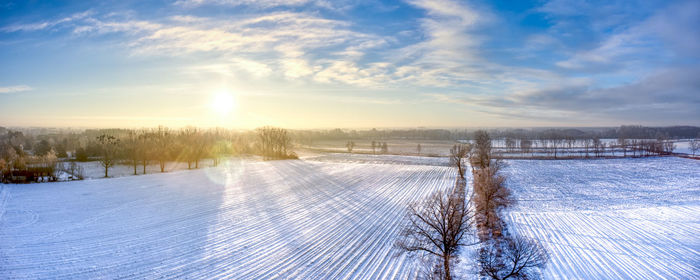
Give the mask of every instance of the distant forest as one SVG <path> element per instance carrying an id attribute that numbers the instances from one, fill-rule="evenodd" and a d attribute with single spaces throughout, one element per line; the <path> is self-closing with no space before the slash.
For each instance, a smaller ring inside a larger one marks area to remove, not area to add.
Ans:
<path id="1" fill-rule="evenodd" d="M 393 129 L 345 130 L 341 129 L 321 130 L 287 130 L 282 128 L 264 127 L 253 130 L 237 130 L 218 128 L 202 129 L 191 127 L 172 129 L 162 127 L 143 129 L 88 129 L 84 130 L 51 128 L 0 128 L 0 179 L 9 177 L 13 180 L 18 177 L 39 179 L 49 176 L 51 181 L 57 179 L 57 170 L 81 177 L 74 169 L 78 167 L 75 162 L 99 160 L 103 164 L 106 178 L 110 168 L 119 163 L 133 166 L 135 175 L 140 164 L 145 174 L 149 162 L 158 162 L 163 173 L 167 161 L 187 162 L 188 168 L 198 168 L 200 160 L 213 158 L 215 166 L 223 156 L 257 154 L 266 159 L 283 159 L 298 158 L 293 151 L 295 144 L 311 146 L 320 141 L 347 141 L 348 152 L 352 152 L 356 140 L 379 141 L 382 153 L 389 153 L 385 140 L 449 141 L 462 142 L 475 139 L 480 130 L 453 129 Z M 635 156 L 668 155 L 674 151 L 674 139 L 699 138 L 700 128 L 688 126 L 660 127 L 623 126 L 615 128 L 543 128 L 521 129 L 491 129 L 487 131 L 498 144 L 494 146 L 501 156 L 539 158 L 603 157 L 618 154 Z M 697 141 L 693 140 L 691 146 L 694 156 L 697 149 Z M 67 167 L 61 164 L 67 161 L 71 164 Z M 606 143 L 605 138 L 616 140 Z M 420 143 L 416 149 L 420 154 Z"/>
<path id="2" fill-rule="evenodd" d="M 637 125 L 624 125 L 619 127 L 579 128 L 506 128 L 486 129 L 493 139 L 504 139 L 508 138 L 523 139 L 563 138 L 568 139 L 618 139 L 622 138 L 631 139 L 687 139 L 700 138 L 700 127 L 692 126 L 649 127 Z M 345 129 L 310 130 L 288 130 L 292 141 L 304 144 L 313 144 L 314 141 L 329 140 L 446 140 L 454 141 L 474 139 L 474 133 L 478 129 L 430 129 L 426 128 L 404 129 L 369 129 L 365 130 Z M 75 146 L 78 139 L 93 139 L 101 134 L 120 135 L 125 135 L 132 131 L 136 131 L 140 129 L 78 129 L 56 128 L 6 128 L 0 126 L 0 139 L 20 136 L 25 149 L 32 149 L 34 145 L 49 142 L 69 149 Z M 255 131 L 249 130 L 213 129 L 231 138 L 237 138 L 241 140 L 249 140 L 256 137 Z"/>
<path id="3" fill-rule="evenodd" d="M 612 139 L 624 138 L 631 139 L 656 139 L 660 138 L 673 139 L 686 139 L 695 138 L 700 135 L 700 127 L 691 126 L 647 127 L 635 125 L 624 125 L 619 127 L 595 128 L 532 128 L 528 129 L 520 128 L 508 128 L 486 129 L 493 139 L 515 138 L 520 139 L 536 139 L 556 137 L 579 139 L 605 138 Z M 387 129 L 352 130 L 332 129 L 330 130 L 300 130 L 292 131 L 293 137 L 301 143 L 307 143 L 319 140 L 396 140 L 400 139 L 411 140 L 473 140 L 476 129 Z"/>

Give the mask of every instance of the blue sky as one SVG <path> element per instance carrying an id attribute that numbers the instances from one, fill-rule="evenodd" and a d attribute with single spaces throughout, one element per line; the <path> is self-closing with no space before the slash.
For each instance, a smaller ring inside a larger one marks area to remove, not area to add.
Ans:
<path id="1" fill-rule="evenodd" d="M 432 0 L 383 1 L 244 0 L 179 0 L 171 1 L 3 1 L 0 10 L 0 126 L 138 127 L 160 125 L 179 126 L 190 125 L 250 128 L 266 124 L 293 128 L 374 127 L 587 126 L 631 124 L 657 125 L 700 124 L 700 2 L 696 1 L 463 1 Z"/>

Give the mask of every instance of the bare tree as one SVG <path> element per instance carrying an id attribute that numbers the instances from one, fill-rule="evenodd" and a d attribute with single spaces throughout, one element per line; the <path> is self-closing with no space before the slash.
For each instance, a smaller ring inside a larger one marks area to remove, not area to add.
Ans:
<path id="1" fill-rule="evenodd" d="M 599 137 L 597 137 L 597 136 L 593 138 L 593 144 L 594 152 L 596 157 L 600 157 L 601 155 L 601 147 L 602 143 Z"/>
<path id="2" fill-rule="evenodd" d="M 420 143 L 418 143 L 416 149 L 419 156 L 420 156 L 422 148 Z"/>
<path id="3" fill-rule="evenodd" d="M 258 148 L 264 159 L 282 159 L 297 158 L 295 154 L 291 150 L 291 139 L 287 131 L 287 130 L 281 128 L 267 127 L 257 128 L 256 130 L 258 134 Z"/>
<path id="4" fill-rule="evenodd" d="M 586 158 L 590 157 L 589 156 L 589 152 L 590 148 L 592 145 L 593 141 L 590 139 L 583 139 L 581 140 L 584 147 L 585 155 Z"/>
<path id="5" fill-rule="evenodd" d="M 424 202 L 408 205 L 408 225 L 404 228 L 400 237 L 394 246 L 413 256 L 431 256 L 440 260 L 435 264 L 439 267 L 435 271 L 439 272 L 442 279 L 452 279 L 452 266 L 461 247 L 477 244 L 465 242 L 465 236 L 469 236 L 473 227 L 473 216 L 464 195 L 464 187 L 458 187 L 449 192 L 437 192 L 428 197 Z M 464 180 L 458 179 L 458 184 L 463 184 Z"/>
<path id="6" fill-rule="evenodd" d="M 629 143 L 624 131 L 620 130 L 618 133 L 618 140 L 617 138 L 618 145 L 623 151 L 623 157 L 626 157 L 627 147 Z"/>
<path id="7" fill-rule="evenodd" d="M 475 133 L 475 142 L 472 151 L 473 154 L 470 157 L 472 164 L 480 168 L 485 168 L 490 164 L 491 160 L 491 150 L 492 146 L 491 139 L 488 133 L 484 130 L 476 130 Z"/>
<path id="8" fill-rule="evenodd" d="M 536 278 L 537 268 L 541 269 L 544 268 L 549 259 L 547 251 L 539 242 L 520 236 L 500 240 L 492 240 L 484 247 L 479 252 L 479 258 L 481 266 L 481 274 L 494 280 L 517 279 L 529 279 Z"/>
<path id="9" fill-rule="evenodd" d="M 464 179 L 464 169 L 465 171 L 464 164 L 464 159 L 468 158 L 471 149 L 471 145 L 465 144 L 459 144 L 453 146 L 450 150 L 450 165 L 455 166 L 461 179 Z"/>
<path id="10" fill-rule="evenodd" d="M 55 152 L 52 148 L 45 154 L 38 157 L 39 161 L 39 170 L 44 174 L 49 177 L 48 180 L 51 181 L 56 181 L 58 176 L 58 172 L 62 170 L 59 165 L 58 159 Z M 42 176 L 41 180 L 44 181 L 44 177 Z"/>
<path id="11" fill-rule="evenodd" d="M 211 145 L 211 139 L 208 134 L 201 131 L 198 131 L 193 140 L 192 147 L 192 151 L 195 164 L 195 168 L 199 168 L 200 161 L 206 157 L 208 153 L 208 149 Z"/>
<path id="12" fill-rule="evenodd" d="M 352 153 L 353 148 L 355 147 L 355 143 L 353 141 L 349 141 L 346 143 L 346 147 L 348 151 L 348 153 Z"/>
<path id="13" fill-rule="evenodd" d="M 371 143 L 371 147 L 374 155 L 375 153 L 376 155 L 377 142 L 373 140 Z"/>
<path id="14" fill-rule="evenodd" d="M 220 162 L 222 156 L 230 152 L 230 146 L 231 146 L 230 142 L 222 141 L 224 140 L 219 140 L 214 143 L 211 148 L 211 154 L 213 161 L 214 166 L 218 166 Z"/>
<path id="15" fill-rule="evenodd" d="M 166 127 L 159 126 L 159 128 L 151 134 L 151 135 L 155 149 L 154 157 L 158 160 L 160 167 L 160 171 L 164 173 L 165 167 L 165 163 L 170 157 L 170 149 L 172 144 L 171 135 L 170 131 Z"/>
<path id="16" fill-rule="evenodd" d="M 516 145 L 515 139 L 511 137 L 506 137 L 505 140 L 505 145 L 507 152 L 511 152 L 515 149 Z"/>
<path id="17" fill-rule="evenodd" d="M 482 240 L 486 240 L 500 237 L 503 230 L 503 222 L 500 217 L 500 211 L 515 202 L 509 189 L 505 185 L 506 178 L 498 173 L 503 165 L 500 161 L 495 161 L 487 167 L 479 169 L 473 171 L 474 178 L 473 182 L 476 223 L 479 230 L 479 235 Z"/>
<path id="18" fill-rule="evenodd" d="M 695 156 L 696 153 L 699 149 L 700 151 L 700 142 L 696 139 L 691 139 L 689 143 L 689 147 L 691 151 L 693 156 Z"/>
<path id="19" fill-rule="evenodd" d="M 571 152 L 575 146 L 576 139 L 573 136 L 567 135 L 565 138 L 566 143 L 569 151 L 570 154 Z"/>
<path id="20" fill-rule="evenodd" d="M 180 152 L 177 156 L 178 159 L 186 161 L 188 166 L 188 170 L 192 168 L 192 164 L 196 161 L 197 155 L 195 144 L 199 133 L 197 129 L 193 127 L 186 127 L 179 132 L 176 150 Z"/>
<path id="21" fill-rule="evenodd" d="M 133 175 L 137 175 L 137 169 L 139 165 L 140 161 L 140 150 L 144 147 L 142 147 L 139 139 L 139 135 L 134 131 L 129 131 L 127 136 L 123 144 L 125 155 L 133 169 Z"/>
<path id="22" fill-rule="evenodd" d="M 148 162 L 150 158 L 152 145 L 151 144 L 151 134 L 147 133 L 147 131 L 141 131 L 138 136 L 138 146 L 139 144 L 138 153 L 138 157 L 140 161 L 143 168 L 143 174 L 146 174 L 146 169 Z"/>
<path id="23" fill-rule="evenodd" d="M 531 152 L 532 142 L 531 140 L 527 139 L 521 139 L 520 142 L 520 146 L 522 153 L 526 154 Z"/>
<path id="24" fill-rule="evenodd" d="M 100 160 L 101 165 L 104 167 L 105 173 L 104 177 L 108 177 L 108 170 L 115 165 L 119 142 L 119 139 L 111 135 L 103 134 L 97 137 L 97 141 L 100 146 L 100 151 L 101 155 Z"/>
<path id="25" fill-rule="evenodd" d="M 557 154 L 558 148 L 562 145 L 564 141 L 563 137 L 559 134 L 555 132 L 552 132 L 550 135 L 551 147 L 553 148 L 554 156 L 555 160 L 557 158 Z"/>
<path id="26" fill-rule="evenodd" d="M 670 140 L 668 135 L 664 134 L 660 136 L 659 136 L 657 141 L 658 141 L 660 147 L 659 150 L 659 154 L 664 154 L 669 155 L 667 154 L 672 154 L 674 149 L 675 149 L 675 144 Z"/>

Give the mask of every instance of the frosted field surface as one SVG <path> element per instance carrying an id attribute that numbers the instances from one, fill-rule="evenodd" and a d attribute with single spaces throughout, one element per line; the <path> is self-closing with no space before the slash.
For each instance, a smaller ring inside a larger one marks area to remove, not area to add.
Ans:
<path id="1" fill-rule="evenodd" d="M 314 161 L 342 163 L 359 163 L 382 164 L 407 165 L 424 165 L 445 166 L 449 166 L 449 159 L 446 157 L 434 157 L 412 156 L 389 155 L 357 154 L 328 153 L 320 155 L 308 157 L 304 160 Z"/>
<path id="2" fill-rule="evenodd" d="M 0 185 L 0 279 L 172 278 L 203 279 L 222 278 L 245 279 L 414 279 L 420 267 L 416 262 L 396 254 L 393 244 L 401 226 L 406 205 L 434 191 L 452 187 L 455 175 L 453 169 L 446 166 L 446 159 L 417 157 L 330 154 L 296 161 L 263 162 L 233 159 L 220 167 L 137 176 L 69 182 L 19 185 Z M 505 213 L 512 232 L 537 238 L 549 249 L 551 260 L 542 275 L 547 279 L 699 279 L 700 265 L 700 161 L 670 157 L 663 158 L 541 161 L 533 160 L 509 160 L 504 173 L 509 176 L 508 185 L 520 203 Z M 465 250 L 463 256 L 469 258 L 471 250 Z"/>
<path id="3" fill-rule="evenodd" d="M 454 174 L 452 168 L 415 165 L 359 164 L 288 161 L 261 162 L 231 161 L 224 167 L 108 179 L 25 185 L 0 185 L 0 279 L 172 278 L 209 279 L 219 278 L 248 279 L 293 278 L 304 279 L 414 279 L 417 266 L 410 260 L 397 255 L 393 247 L 407 203 L 439 189 L 453 186 Z"/>
<path id="4" fill-rule="evenodd" d="M 509 184 L 520 203 L 506 217 L 512 231 L 538 239 L 549 249 L 551 260 L 544 272 L 545 279 L 700 279 L 700 161 L 673 157 L 661 158 L 597 160 L 537 161 L 524 160 L 510 161 L 505 171 L 509 176 Z"/>
<path id="5" fill-rule="evenodd" d="M 583 210 L 624 209 L 642 207 L 695 204 L 700 206 L 700 161 L 674 157 L 654 157 L 650 158 L 601 159 L 581 160 L 508 160 L 505 171 L 508 176 L 508 186 L 514 193 L 519 201 L 515 209 L 538 210 Z"/>

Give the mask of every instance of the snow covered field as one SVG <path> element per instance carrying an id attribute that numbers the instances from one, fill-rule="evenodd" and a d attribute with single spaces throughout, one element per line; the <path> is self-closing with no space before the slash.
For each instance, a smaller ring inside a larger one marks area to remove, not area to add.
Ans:
<path id="1" fill-rule="evenodd" d="M 520 203 L 506 216 L 511 230 L 538 239 L 549 249 L 551 260 L 544 273 L 545 279 L 698 279 L 700 275 L 700 161 L 673 157 L 641 159 L 577 160 L 555 162 L 530 160 L 509 161 L 510 166 L 506 170 L 509 177 L 508 185 L 514 192 Z"/>
<path id="2" fill-rule="evenodd" d="M 290 161 L 263 162 L 231 161 L 225 167 L 120 178 L 45 184 L 2 185 L 0 229 L 0 278 L 75 278 L 209 278 L 262 279 L 279 278 L 324 279 L 414 278 L 416 267 L 404 257 L 394 257 L 393 240 L 399 230 L 406 204 L 436 189 L 453 185 L 454 173 L 451 168 L 415 165 L 355 164 Z"/>
<path id="3" fill-rule="evenodd" d="M 0 279 L 50 278 L 67 279 L 104 278 L 206 278 L 264 279 L 275 278 L 322 279 L 414 279 L 418 268 L 414 261 L 395 255 L 393 241 L 399 230 L 406 204 L 432 192 L 452 186 L 455 174 L 444 159 L 394 156 L 352 155 L 323 155 L 296 161 L 261 162 L 252 160 L 231 160 L 220 167 L 137 176 L 56 183 L 17 185 L 0 185 Z M 547 161 L 510 160 L 505 171 L 509 176 L 509 184 L 520 203 L 506 214 L 512 230 L 539 239 L 551 252 L 551 260 L 544 274 L 549 279 L 698 279 L 700 267 L 700 161 L 666 157 L 636 159 Z"/>

